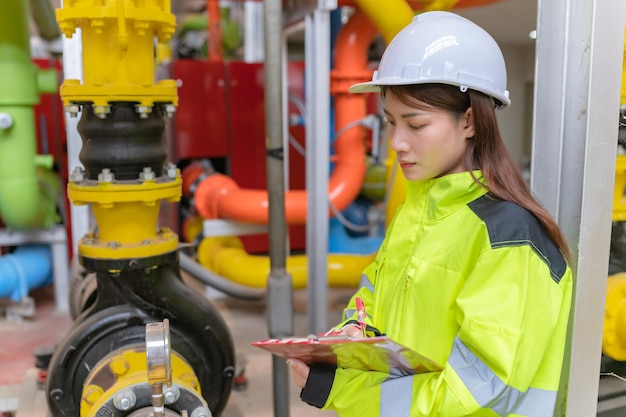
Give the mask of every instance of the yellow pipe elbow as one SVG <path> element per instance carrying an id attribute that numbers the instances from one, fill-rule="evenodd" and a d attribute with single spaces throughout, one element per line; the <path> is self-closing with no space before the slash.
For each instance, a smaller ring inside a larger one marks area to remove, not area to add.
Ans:
<path id="1" fill-rule="evenodd" d="M 379 0 L 355 0 L 355 4 L 363 11 L 379 30 L 387 43 L 405 26 L 410 23 L 414 15 L 413 11 L 407 2 L 403 0 L 389 0 L 384 3 L 385 12 L 381 14 L 381 5 Z"/>
<path id="2" fill-rule="evenodd" d="M 262 288 L 266 286 L 270 268 L 269 257 L 260 255 L 250 255 L 245 251 L 239 238 L 232 236 L 228 237 L 213 237 L 203 239 L 198 248 L 198 262 L 209 270 L 223 277 L 239 284 L 251 287 Z M 330 254 L 327 259 L 328 285 L 336 287 L 356 287 L 366 266 L 374 260 L 375 254 L 361 255 L 337 254 Z M 286 263 L 287 272 L 291 275 L 294 289 L 307 288 L 307 255 L 292 255 L 287 258 Z"/>

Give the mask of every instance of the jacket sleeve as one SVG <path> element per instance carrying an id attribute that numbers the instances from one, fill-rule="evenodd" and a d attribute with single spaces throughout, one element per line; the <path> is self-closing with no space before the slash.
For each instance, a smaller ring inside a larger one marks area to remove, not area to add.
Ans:
<path id="1" fill-rule="evenodd" d="M 541 415 L 552 416 L 562 362 L 571 293 L 571 271 L 568 267 L 560 277 L 554 277 L 545 262 L 528 246 L 516 246 L 489 251 L 480 256 L 476 266 L 467 278 L 456 299 L 457 319 L 457 330 L 448 359 L 441 371 L 405 376 L 395 376 L 386 373 L 337 368 L 325 370 L 326 379 L 318 377 L 317 370 L 313 371 L 303 391 L 303 401 L 310 392 L 329 392 L 322 408 L 336 410 L 340 416 L 429 416 L 444 415 L 449 417 L 486 415 L 486 408 L 496 413 L 487 415 Z"/>
<path id="2" fill-rule="evenodd" d="M 357 320 L 356 297 L 361 298 L 364 304 L 365 310 L 367 315 L 366 320 L 366 324 L 371 327 L 372 323 L 370 312 L 373 311 L 372 306 L 374 298 L 374 278 L 378 263 L 378 258 L 365 268 L 361 276 L 358 289 L 354 295 L 352 296 L 343 312 L 342 321 L 335 327 L 340 328 L 349 323 Z"/>

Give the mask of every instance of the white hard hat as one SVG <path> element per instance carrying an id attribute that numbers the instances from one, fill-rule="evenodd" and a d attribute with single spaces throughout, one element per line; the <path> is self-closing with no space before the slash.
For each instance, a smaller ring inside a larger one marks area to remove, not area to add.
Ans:
<path id="1" fill-rule="evenodd" d="M 388 86 L 433 83 L 441 83 L 459 86 L 463 91 L 468 88 L 482 92 L 498 101 L 504 107 L 510 105 L 509 93 L 505 86 L 507 80 L 505 63 L 499 46 L 487 32 L 472 22 L 456 14 L 442 11 L 434 11 L 417 14 L 411 23 L 401 30 L 391 41 L 382 56 L 378 70 L 374 72 L 372 81 L 356 84 L 350 87 L 350 91 L 356 93 L 380 91 L 380 86 Z"/>

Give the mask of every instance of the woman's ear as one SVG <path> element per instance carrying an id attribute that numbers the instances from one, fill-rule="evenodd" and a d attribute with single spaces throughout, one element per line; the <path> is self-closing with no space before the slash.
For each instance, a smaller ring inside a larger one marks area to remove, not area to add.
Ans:
<path id="1" fill-rule="evenodd" d="M 463 121 L 465 124 L 463 128 L 465 132 L 466 138 L 472 138 L 476 135 L 475 134 L 474 120 L 472 107 L 469 107 L 466 111 L 464 117 L 463 116 Z"/>

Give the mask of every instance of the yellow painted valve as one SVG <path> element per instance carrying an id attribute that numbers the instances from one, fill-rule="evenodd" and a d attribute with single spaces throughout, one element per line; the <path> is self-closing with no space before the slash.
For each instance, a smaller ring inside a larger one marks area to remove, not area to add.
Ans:
<path id="1" fill-rule="evenodd" d="M 171 168 L 168 175 L 157 178 L 139 178 L 135 181 L 116 181 L 112 173 L 107 177 L 100 173 L 98 181 L 82 179 L 78 172 L 74 172 L 68 186 L 68 196 L 75 205 L 91 204 L 99 229 L 98 234 L 89 233 L 81 239 L 78 245 L 81 255 L 94 259 L 132 259 L 158 255 L 174 251 L 178 248 L 178 236 L 167 228 L 156 228 L 161 199 L 176 203 L 182 195 L 180 170 Z"/>
<path id="2" fill-rule="evenodd" d="M 82 54 L 84 79 L 83 84 L 78 79 L 68 79 L 61 85 L 61 95 L 65 106 L 71 114 L 76 114 L 81 103 L 93 103 L 95 112 L 100 115 L 108 113 L 110 102 L 136 102 L 138 113 L 149 113 L 155 103 L 171 103 L 171 107 L 177 105 L 177 94 L 175 80 L 162 80 L 155 83 L 155 42 L 164 43 L 170 39 L 175 30 L 175 17 L 170 11 L 170 0 L 65 0 L 62 9 L 56 9 L 57 20 L 64 35 L 70 39 L 79 28 L 82 35 L 83 50 Z"/>
<path id="3" fill-rule="evenodd" d="M 80 404 L 80 417 L 93 417 L 104 414 L 108 409 L 108 414 L 114 415 L 114 409 L 124 412 L 130 412 L 134 410 L 152 408 L 151 399 L 152 388 L 147 379 L 148 372 L 145 346 L 137 344 L 127 346 L 113 352 L 102 359 L 91 371 L 85 381 Z M 178 411 L 187 410 L 189 415 L 195 408 L 207 408 L 206 402 L 202 397 L 200 390 L 200 384 L 194 371 L 186 361 L 174 351 L 171 356 L 172 374 L 172 384 L 164 387 L 164 400 L 166 407 Z"/>

